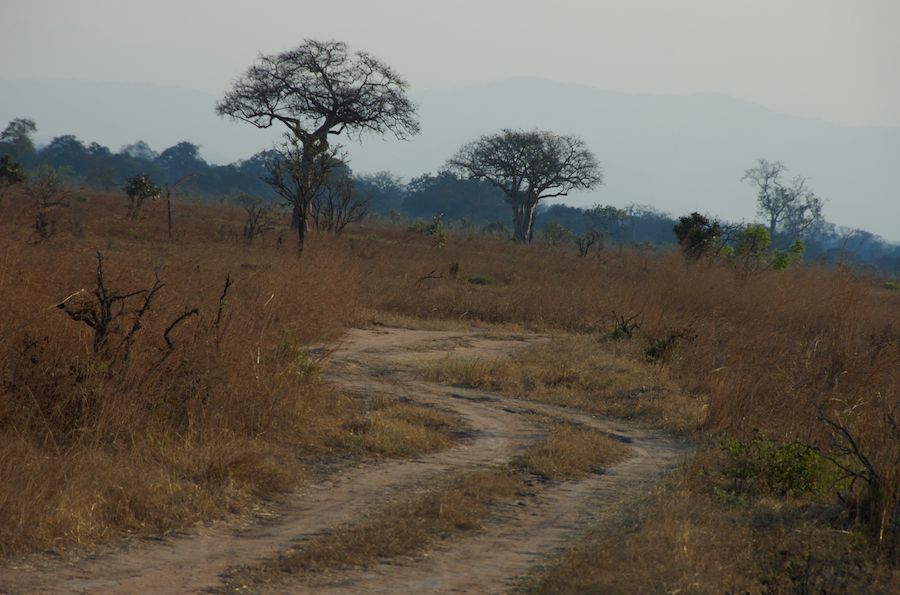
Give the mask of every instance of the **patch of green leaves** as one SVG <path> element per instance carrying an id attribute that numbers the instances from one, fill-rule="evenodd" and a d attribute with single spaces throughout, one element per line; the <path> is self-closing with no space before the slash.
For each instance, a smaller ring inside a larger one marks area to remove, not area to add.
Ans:
<path id="1" fill-rule="evenodd" d="M 721 501 L 738 501 L 746 494 L 773 494 L 779 496 L 801 496 L 805 494 L 820 492 L 835 484 L 838 478 L 838 471 L 834 465 L 811 448 L 798 442 L 781 442 L 760 437 L 744 440 L 727 436 L 722 440 L 721 449 L 727 459 L 721 470 L 721 475 L 729 485 L 724 488 L 717 486 L 714 491 Z"/>

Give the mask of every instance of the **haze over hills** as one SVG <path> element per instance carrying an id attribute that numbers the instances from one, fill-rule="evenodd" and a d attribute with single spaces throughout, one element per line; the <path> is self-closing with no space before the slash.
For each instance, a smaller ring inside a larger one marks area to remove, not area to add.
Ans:
<path id="1" fill-rule="evenodd" d="M 637 201 L 677 215 L 699 209 L 736 221 L 754 219 L 754 190 L 740 181 L 742 173 L 760 157 L 782 160 L 792 173 L 809 176 L 811 188 L 826 200 L 825 217 L 841 225 L 863 228 L 896 242 L 900 235 L 900 128 L 843 127 L 823 121 L 780 114 L 755 104 L 716 94 L 672 95 L 633 94 L 530 78 L 518 78 L 482 85 L 451 89 L 435 89 L 411 94 L 419 106 L 423 134 L 408 142 L 370 137 L 348 144 L 353 170 L 360 172 L 388 170 L 407 178 L 438 169 L 465 142 L 503 127 L 540 128 L 581 135 L 602 163 L 607 183 L 595 192 L 574 194 L 564 202 L 580 206 L 600 202 L 620 206 Z M 142 138 L 158 151 L 185 139 L 198 144 L 205 158 L 215 163 L 234 162 L 272 145 L 282 130 L 260 131 L 249 125 L 226 121 L 213 114 L 217 96 L 184 88 L 155 85 L 69 81 L 0 81 L 0 127 L 14 117 L 30 117 L 38 123 L 38 143 L 62 134 L 75 134 L 85 142 L 96 141 L 115 149 Z"/>

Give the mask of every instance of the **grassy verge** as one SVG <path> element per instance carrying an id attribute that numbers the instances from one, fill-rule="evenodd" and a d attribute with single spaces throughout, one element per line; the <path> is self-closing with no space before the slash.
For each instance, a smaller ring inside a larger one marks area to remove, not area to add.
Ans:
<path id="1" fill-rule="evenodd" d="M 548 480 L 558 481 L 582 478 L 624 458 L 629 450 L 626 446 L 599 432 L 569 424 L 555 424 L 546 440 L 530 449 L 509 466 L 468 473 L 428 493 L 406 497 L 363 520 L 354 522 L 306 542 L 301 546 L 255 566 L 242 567 L 230 573 L 229 584 L 233 587 L 243 587 L 254 584 L 279 582 L 287 576 L 350 567 L 366 567 L 380 560 L 393 557 L 418 554 L 426 550 L 436 541 L 481 528 L 491 514 L 494 505 L 510 499 L 527 486 L 526 480 L 532 473 Z"/>

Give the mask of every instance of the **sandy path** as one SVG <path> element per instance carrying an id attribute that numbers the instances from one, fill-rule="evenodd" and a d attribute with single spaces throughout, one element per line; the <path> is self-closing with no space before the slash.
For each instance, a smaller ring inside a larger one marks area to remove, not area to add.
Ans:
<path id="1" fill-rule="evenodd" d="M 636 455 L 602 475 L 556 486 L 539 486 L 530 497 L 507 506 L 483 532 L 455 540 L 422 559 L 300 579 L 278 591 L 450 591 L 501 592 L 512 580 L 543 560 L 588 522 L 603 522 L 605 510 L 611 514 L 620 504 L 641 496 L 663 474 L 685 457 L 686 446 L 658 432 L 641 430 L 567 409 L 488 395 L 477 391 L 439 386 L 414 379 L 408 366 L 425 359 L 444 357 L 449 353 L 465 357 L 496 357 L 538 339 L 533 336 L 493 339 L 457 332 L 379 329 L 351 331 L 332 355 L 327 377 L 362 397 L 380 392 L 403 396 L 415 402 L 437 406 L 461 417 L 474 435 L 466 444 L 443 452 L 414 459 L 373 464 L 335 474 L 288 497 L 271 519 L 246 526 L 224 525 L 190 535 L 140 543 L 108 553 L 68 561 L 31 559 L 0 568 L 0 592 L 186 593 L 221 587 L 221 573 L 231 567 L 270 557 L 296 542 L 353 519 L 390 501 L 395 494 L 427 486 L 429 478 L 506 461 L 544 436 L 534 412 L 588 424 L 629 441 Z"/>

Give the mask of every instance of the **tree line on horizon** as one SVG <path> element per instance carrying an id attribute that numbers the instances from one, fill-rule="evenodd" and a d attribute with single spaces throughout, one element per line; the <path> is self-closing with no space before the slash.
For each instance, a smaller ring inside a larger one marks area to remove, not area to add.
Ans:
<path id="1" fill-rule="evenodd" d="M 196 200 L 240 203 L 250 199 L 273 206 L 283 201 L 267 181 L 267 164 L 276 156 L 274 149 L 261 151 L 247 159 L 224 165 L 211 164 L 201 157 L 200 146 L 185 140 L 158 152 L 141 139 L 115 151 L 96 142 L 86 143 L 73 135 L 57 136 L 44 146 L 36 146 L 32 138 L 38 127 L 33 121 L 17 117 L 0 134 L 0 154 L 10 163 L 19 164 L 26 173 L 52 168 L 69 184 L 107 191 L 124 190 L 129 180 L 143 175 L 166 188 L 189 176 L 179 187 L 179 193 Z M 405 225 L 440 217 L 448 227 L 509 237 L 516 232 L 509 205 L 501 190 L 485 180 L 471 179 L 462 172 L 448 168 L 423 174 L 406 181 L 388 171 L 357 175 L 344 160 L 328 184 L 351 184 L 368 217 Z M 579 251 L 600 246 L 626 245 L 671 246 L 685 241 L 674 231 L 682 221 L 649 205 L 575 207 L 562 204 L 538 204 L 532 226 L 538 239 L 555 245 L 573 244 Z M 864 230 L 847 230 L 819 219 L 809 230 L 785 230 L 775 221 L 766 221 L 772 246 L 787 251 L 795 239 L 802 236 L 804 258 L 866 266 L 894 274 L 900 273 L 900 247 Z M 723 246 L 736 240 L 733 233 L 737 226 L 702 215 L 710 227 L 706 234 L 719 233 Z M 755 174 L 773 177 L 785 171 L 782 163 L 761 161 Z"/>

